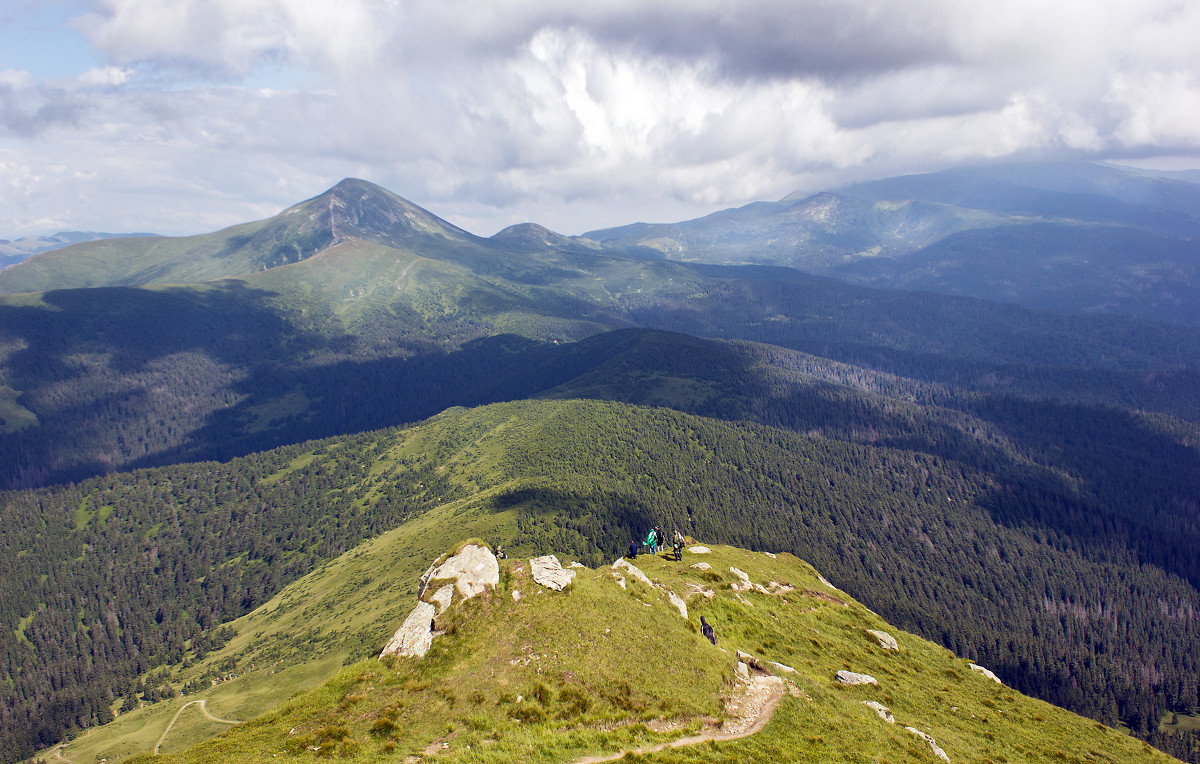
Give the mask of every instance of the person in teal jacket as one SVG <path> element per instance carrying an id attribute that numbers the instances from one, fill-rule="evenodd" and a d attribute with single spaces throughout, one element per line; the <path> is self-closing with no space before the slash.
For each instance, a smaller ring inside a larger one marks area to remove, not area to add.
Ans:
<path id="1" fill-rule="evenodd" d="M 648 546 L 650 555 L 655 555 L 658 542 L 658 535 L 657 528 L 652 528 L 649 533 L 644 544 Z"/>

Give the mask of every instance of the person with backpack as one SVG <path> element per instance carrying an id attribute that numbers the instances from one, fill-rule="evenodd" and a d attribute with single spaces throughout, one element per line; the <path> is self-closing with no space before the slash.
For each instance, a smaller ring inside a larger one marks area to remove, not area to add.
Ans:
<path id="1" fill-rule="evenodd" d="M 658 536 L 657 527 L 651 529 L 644 543 L 649 547 L 649 555 L 654 556 L 656 552 L 656 548 L 658 540 Z"/>
<path id="2" fill-rule="evenodd" d="M 700 619 L 701 625 L 701 629 L 702 635 L 710 641 L 714 646 L 716 643 L 715 634 L 712 625 L 706 622 L 706 621 L 703 615 Z"/>
<path id="3" fill-rule="evenodd" d="M 631 559 L 636 559 L 637 556 L 638 546 L 635 540 L 631 540 L 629 546 L 627 556 Z"/>

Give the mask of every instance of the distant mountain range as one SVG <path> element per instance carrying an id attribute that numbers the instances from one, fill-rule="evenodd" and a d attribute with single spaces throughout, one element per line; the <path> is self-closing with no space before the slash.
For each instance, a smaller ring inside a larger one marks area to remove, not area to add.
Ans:
<path id="1" fill-rule="evenodd" d="M 14 240 L 0 239 L 0 269 L 20 262 L 35 254 L 85 242 L 116 238 L 151 237 L 157 234 L 141 233 L 107 233 L 95 232 L 63 231 L 55 234 L 33 237 L 24 237 Z"/>
<path id="2" fill-rule="evenodd" d="M 1076 163 L 1003 165 L 961 169 L 868 182 L 814 195 L 791 195 L 777 202 L 760 202 L 686 222 L 657 225 L 641 224 L 589 232 L 586 236 L 610 247 L 646 247 L 674 260 L 711 263 L 752 263 L 782 265 L 865 285 L 928 291 L 1010 302 L 1038 309 L 1090 313 L 1123 313 L 1149 319 L 1200 324 L 1200 185 L 1183 179 L 1154 177 L 1112 166 Z"/>

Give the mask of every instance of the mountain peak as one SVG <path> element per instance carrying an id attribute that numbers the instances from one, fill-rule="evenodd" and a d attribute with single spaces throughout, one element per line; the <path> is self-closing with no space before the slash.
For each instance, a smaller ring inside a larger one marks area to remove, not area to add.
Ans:
<path id="1" fill-rule="evenodd" d="M 569 247 L 577 245 L 571 238 L 555 232 L 535 223 L 520 223 L 508 227 L 490 237 L 489 241 L 508 249 L 543 249 L 547 247 Z"/>

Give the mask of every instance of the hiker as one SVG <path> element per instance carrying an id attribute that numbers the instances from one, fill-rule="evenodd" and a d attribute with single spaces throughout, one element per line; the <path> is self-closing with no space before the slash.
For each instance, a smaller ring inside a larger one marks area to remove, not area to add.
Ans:
<path id="1" fill-rule="evenodd" d="M 682 554 L 686 541 L 684 536 L 677 530 L 675 532 L 675 554 L 677 562 L 682 560 Z"/>
<path id="2" fill-rule="evenodd" d="M 715 634 L 712 625 L 706 622 L 703 615 L 700 619 L 701 623 L 701 629 L 702 635 L 708 639 L 714 646 L 716 643 Z"/>
<path id="3" fill-rule="evenodd" d="M 631 540 L 629 546 L 627 556 L 631 559 L 636 559 L 637 557 L 638 546 L 635 540 Z"/>
<path id="4" fill-rule="evenodd" d="M 649 553 L 652 557 L 655 555 L 658 538 L 657 528 L 652 528 L 649 533 L 644 544 L 649 547 Z"/>

